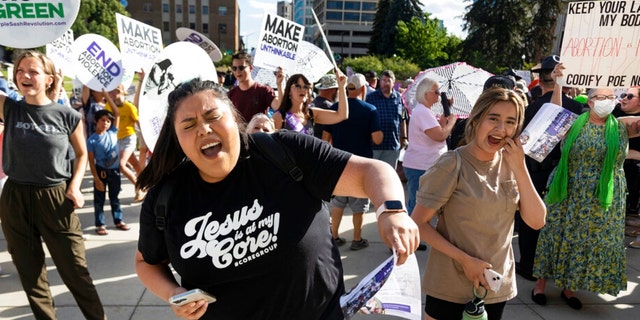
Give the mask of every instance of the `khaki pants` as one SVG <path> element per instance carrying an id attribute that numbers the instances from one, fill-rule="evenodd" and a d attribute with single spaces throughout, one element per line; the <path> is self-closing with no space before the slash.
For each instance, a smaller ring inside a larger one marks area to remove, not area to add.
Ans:
<path id="1" fill-rule="evenodd" d="M 54 303 L 49 286 L 45 262 L 45 256 L 41 240 L 46 244 L 59 273 L 62 279 L 72 294 L 86 319 L 105 319 L 103 307 L 89 273 L 85 256 L 85 248 L 79 219 L 74 210 L 72 202 L 65 197 L 66 184 L 50 187 L 43 187 L 24 185 L 8 180 L 0 197 L 0 217 L 9 252 L 17 269 L 31 308 L 36 319 L 55 319 Z"/>

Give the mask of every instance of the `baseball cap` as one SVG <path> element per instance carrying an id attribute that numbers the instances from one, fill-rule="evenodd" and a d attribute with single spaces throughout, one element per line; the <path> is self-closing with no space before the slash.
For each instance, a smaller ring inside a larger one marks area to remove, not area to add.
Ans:
<path id="1" fill-rule="evenodd" d="M 560 62 L 560 57 L 556 55 L 550 55 L 542 60 L 540 67 L 535 69 L 532 69 L 531 72 L 535 72 L 538 73 L 542 71 L 552 71 L 556 65 Z"/>
<path id="2" fill-rule="evenodd" d="M 373 79 L 377 78 L 377 74 L 376 71 L 372 70 L 368 70 L 370 71 L 365 72 L 364 77 L 367 79 Z"/>
<path id="3" fill-rule="evenodd" d="M 338 85 L 336 77 L 334 74 L 327 74 L 323 76 L 322 76 L 319 81 L 316 87 L 319 90 L 324 90 L 329 89 L 338 88 Z"/>
<path id="4" fill-rule="evenodd" d="M 348 80 L 347 85 L 347 89 L 351 90 L 355 90 L 359 89 L 365 85 L 367 83 L 365 78 L 364 75 L 360 74 L 361 73 L 356 73 L 349 77 Z"/>
<path id="5" fill-rule="evenodd" d="M 512 77 L 499 75 L 495 75 L 490 77 L 485 81 L 483 88 L 483 91 L 493 87 L 498 87 L 506 89 L 513 90 L 516 86 L 515 82 Z"/>

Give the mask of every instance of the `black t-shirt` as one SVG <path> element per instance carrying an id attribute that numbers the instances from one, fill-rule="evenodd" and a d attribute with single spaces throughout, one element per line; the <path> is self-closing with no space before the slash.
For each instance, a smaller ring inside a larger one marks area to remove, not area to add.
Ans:
<path id="1" fill-rule="evenodd" d="M 152 188 L 146 198 L 141 211 L 141 229 L 138 247 L 147 263 L 156 264 L 168 259 L 181 277 L 183 288 L 199 288 L 216 296 L 218 300 L 210 305 L 203 319 L 339 319 L 343 318 L 339 305 L 339 296 L 344 293 L 343 275 L 340 255 L 331 238 L 328 212 L 321 201 L 329 199 L 350 155 L 310 136 L 289 132 L 278 132 L 273 134 L 290 148 L 297 164 L 304 174 L 303 182 L 296 182 L 267 159 L 259 155 L 252 144 L 226 179 L 217 183 L 209 183 L 202 181 L 193 163 L 187 163 L 171 174 L 176 178 L 169 206 L 166 231 L 158 231 L 155 225 L 154 204 L 160 188 Z"/>
<path id="2" fill-rule="evenodd" d="M 617 104 L 617 105 L 613 112 L 612 113 L 616 118 L 620 117 L 629 116 L 639 116 L 640 112 L 636 113 L 627 113 L 621 110 L 620 108 L 620 104 Z M 637 137 L 633 138 L 629 138 L 629 149 L 632 150 L 640 151 L 640 137 Z"/>

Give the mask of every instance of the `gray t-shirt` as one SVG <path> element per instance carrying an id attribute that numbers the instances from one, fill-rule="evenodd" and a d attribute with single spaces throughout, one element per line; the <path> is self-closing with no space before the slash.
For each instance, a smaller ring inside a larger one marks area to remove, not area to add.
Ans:
<path id="1" fill-rule="evenodd" d="M 4 170 L 11 180 L 24 184 L 43 186 L 52 186 L 57 185 L 71 178 L 71 169 L 67 153 L 70 146 L 69 137 L 81 120 L 81 115 L 72 109 L 56 103 L 42 106 L 28 104 L 24 101 L 16 102 L 5 98 L 4 109 L 5 131 L 2 160 Z"/>

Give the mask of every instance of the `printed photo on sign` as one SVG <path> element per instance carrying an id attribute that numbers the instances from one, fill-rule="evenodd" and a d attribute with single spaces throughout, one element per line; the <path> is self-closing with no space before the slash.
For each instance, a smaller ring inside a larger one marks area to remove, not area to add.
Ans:
<path id="1" fill-rule="evenodd" d="M 152 65 L 163 48 L 162 35 L 160 29 L 130 18 L 120 14 L 116 13 L 116 19 L 120 49 L 125 66 L 139 69 L 143 67 L 146 71 Z"/>
<path id="2" fill-rule="evenodd" d="M 164 121 L 168 107 L 167 98 L 171 91 L 185 81 L 198 77 L 217 82 L 217 75 L 214 64 L 207 53 L 197 45 L 189 42 L 182 41 L 170 44 L 161 51 L 156 60 L 149 70 L 145 70 L 146 75 L 142 83 L 142 91 L 138 107 L 140 128 L 144 139 L 149 149 L 153 150 Z"/>
<path id="3" fill-rule="evenodd" d="M 74 35 L 72 30 L 68 29 L 64 34 L 55 40 L 47 44 L 46 45 L 46 54 L 54 63 L 57 69 L 62 70 L 63 75 L 71 78 L 75 78 L 75 59 L 73 58 L 72 47 L 74 40 Z"/>
<path id="4" fill-rule="evenodd" d="M 265 13 L 263 20 L 258 46 L 256 50 L 253 65 L 275 71 L 277 67 L 281 67 L 285 70 L 296 70 L 296 58 L 304 32 L 305 27 L 290 20 L 289 20 L 270 13 Z"/>
<path id="5" fill-rule="evenodd" d="M 218 62 L 222 60 L 222 54 L 220 50 L 214 42 L 204 35 L 194 30 L 187 28 L 181 27 L 176 30 L 176 35 L 179 41 L 185 41 L 193 43 L 197 45 L 207 52 L 213 62 Z"/>
<path id="6" fill-rule="evenodd" d="M 80 0 L 32 0 L 28 1 L 4 1 L 0 2 L 0 45 L 16 48 L 34 48 L 43 46 L 57 39 L 70 29 L 78 14 L 80 6 Z"/>
<path id="7" fill-rule="evenodd" d="M 640 55 L 640 1 L 584 1 L 568 3 L 567 16 L 560 56 L 562 62 L 566 68 L 561 83 L 566 86 L 577 87 L 602 88 L 624 88 L 640 86 L 640 65 L 638 61 Z"/>
<path id="8" fill-rule="evenodd" d="M 113 90 L 121 83 L 124 72 L 122 65 L 122 60 L 120 52 L 116 46 L 109 40 L 101 35 L 93 34 L 85 34 L 74 41 L 72 48 L 73 56 L 75 60 L 75 75 L 82 83 L 91 89 L 97 91 L 102 91 L 103 87 L 107 92 Z"/>

